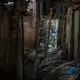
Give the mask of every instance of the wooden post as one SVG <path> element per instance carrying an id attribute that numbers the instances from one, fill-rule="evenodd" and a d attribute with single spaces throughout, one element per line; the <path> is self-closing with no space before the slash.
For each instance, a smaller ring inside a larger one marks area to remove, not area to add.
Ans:
<path id="1" fill-rule="evenodd" d="M 22 5 L 24 1 L 25 0 L 17 0 L 17 3 L 15 0 L 15 9 L 18 11 L 16 13 L 16 10 L 14 16 L 17 18 L 13 20 L 16 21 L 13 23 L 16 23 L 17 31 L 17 59 L 16 63 L 17 75 L 17 80 L 23 80 L 23 62 L 24 48 L 24 40 L 23 42 L 24 38 L 23 29 L 24 31 L 23 26 L 23 16 L 21 15 L 18 16 L 17 13 L 18 12 L 20 15 L 23 8 Z M 20 16 L 21 18 L 22 19 L 19 18 Z"/>

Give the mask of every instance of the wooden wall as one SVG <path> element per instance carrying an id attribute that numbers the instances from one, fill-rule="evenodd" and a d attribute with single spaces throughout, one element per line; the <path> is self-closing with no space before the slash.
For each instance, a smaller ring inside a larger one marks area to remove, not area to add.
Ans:
<path id="1" fill-rule="evenodd" d="M 69 60 L 73 54 L 71 52 L 71 40 L 72 36 L 71 38 L 72 34 L 72 7 L 69 7 L 68 9 L 67 16 L 66 29 L 66 43 L 68 46 L 68 48 Z"/>
<path id="2" fill-rule="evenodd" d="M 28 48 L 33 47 L 34 49 L 35 43 L 35 30 L 36 16 L 36 3 L 33 3 L 31 6 L 31 7 L 33 10 L 32 15 L 30 16 L 24 16 L 24 44 L 25 48 Z"/>

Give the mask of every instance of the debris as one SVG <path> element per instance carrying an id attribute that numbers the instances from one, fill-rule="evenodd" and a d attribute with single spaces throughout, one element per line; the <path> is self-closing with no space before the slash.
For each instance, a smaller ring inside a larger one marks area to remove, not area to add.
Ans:
<path id="1" fill-rule="evenodd" d="M 68 63 L 60 65 L 60 66 L 50 71 L 52 72 L 48 73 L 44 79 L 45 80 L 54 80 L 52 79 L 57 80 L 76 80 L 77 77 L 75 76 L 79 73 L 80 69 L 79 66 L 76 65 L 76 62 L 72 63 L 74 62 L 68 62 Z"/>
<path id="2" fill-rule="evenodd" d="M 34 60 L 36 56 L 36 51 L 32 49 L 27 49 L 29 50 L 25 50 L 24 59 L 25 59 L 24 63 L 25 63 L 29 60 L 35 61 Z"/>

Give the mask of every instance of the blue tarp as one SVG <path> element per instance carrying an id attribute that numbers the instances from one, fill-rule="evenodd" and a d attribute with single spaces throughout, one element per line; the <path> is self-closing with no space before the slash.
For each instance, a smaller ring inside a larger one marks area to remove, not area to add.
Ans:
<path id="1" fill-rule="evenodd" d="M 80 68 L 74 63 L 70 63 L 72 64 L 65 65 L 52 70 L 44 79 L 45 80 L 70 80 L 71 77 L 75 77 L 76 79 L 76 75 L 80 72 Z"/>
<path id="2" fill-rule="evenodd" d="M 77 65 L 71 64 L 67 66 L 65 66 L 67 67 L 62 70 L 66 75 L 61 79 L 63 80 L 67 80 L 72 76 L 76 76 L 78 73 L 80 69 L 78 68 L 80 67 L 75 66 Z"/>

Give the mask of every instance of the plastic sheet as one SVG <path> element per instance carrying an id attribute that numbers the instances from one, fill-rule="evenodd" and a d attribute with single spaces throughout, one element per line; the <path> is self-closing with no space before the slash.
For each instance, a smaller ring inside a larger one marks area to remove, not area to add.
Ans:
<path id="1" fill-rule="evenodd" d="M 63 69 L 62 71 L 68 75 L 64 75 L 62 79 L 63 80 L 70 80 L 72 78 L 70 77 L 75 77 L 78 73 L 80 69 L 78 69 L 80 68 L 73 64 L 69 65 L 68 64 L 67 68 Z"/>

